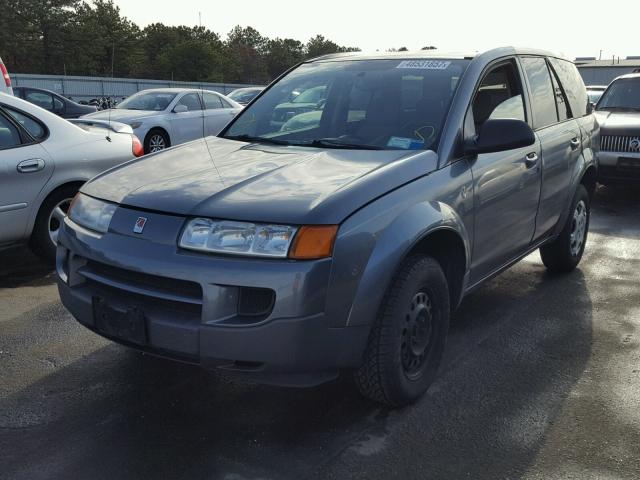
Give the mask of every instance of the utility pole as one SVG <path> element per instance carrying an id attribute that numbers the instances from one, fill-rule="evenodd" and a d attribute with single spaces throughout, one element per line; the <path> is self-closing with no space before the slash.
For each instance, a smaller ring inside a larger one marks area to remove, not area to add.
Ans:
<path id="1" fill-rule="evenodd" d="M 602 54 L 603 50 L 601 49 L 599 52 L 599 60 L 603 59 L 602 58 Z"/>
<path id="2" fill-rule="evenodd" d="M 113 40 L 112 43 L 112 50 L 111 69 L 111 76 L 113 79 L 114 75 L 114 65 L 115 47 L 115 40 Z"/>
<path id="3" fill-rule="evenodd" d="M 201 13 L 199 10 L 198 14 L 199 18 L 199 27 L 201 28 L 202 25 L 201 20 Z"/>

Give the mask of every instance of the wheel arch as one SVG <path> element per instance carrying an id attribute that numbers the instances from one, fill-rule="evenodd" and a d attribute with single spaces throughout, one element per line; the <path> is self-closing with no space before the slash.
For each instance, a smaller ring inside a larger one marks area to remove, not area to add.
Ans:
<path id="1" fill-rule="evenodd" d="M 585 187 L 589 195 L 590 200 L 592 200 L 594 196 L 596 190 L 597 182 L 597 173 L 595 165 L 589 165 L 583 174 L 580 180 L 580 184 Z"/>
<path id="2" fill-rule="evenodd" d="M 172 145 L 172 141 L 171 136 L 169 132 L 165 127 L 160 125 L 156 125 L 148 129 L 148 130 L 144 137 L 143 141 L 143 145 L 147 146 L 146 145 L 148 140 L 151 134 L 158 131 L 167 136 L 168 142 L 167 148 L 171 146 Z"/>
<path id="3" fill-rule="evenodd" d="M 471 250 L 471 239 L 462 220 L 452 207 L 442 202 L 423 202 L 412 206 L 387 225 L 382 231 L 373 233 L 368 242 L 363 242 L 362 232 L 358 232 L 360 248 L 365 251 L 367 243 L 373 244 L 371 250 L 363 259 L 363 270 L 352 298 L 346 324 L 350 326 L 370 325 L 376 317 L 376 313 L 393 279 L 404 260 L 412 254 L 421 253 L 432 255 L 442 267 L 449 284 L 452 310 L 457 307 L 462 297 L 467 279 L 467 273 Z M 352 265 L 351 258 L 356 258 L 361 253 L 351 248 L 335 260 Z M 345 295 L 344 289 L 337 285 L 335 295 Z"/>
<path id="4" fill-rule="evenodd" d="M 72 186 L 79 188 L 86 183 L 87 179 L 73 179 L 58 184 L 54 187 L 41 194 L 38 198 L 36 208 L 32 210 L 27 228 L 26 237 L 29 238 L 32 234 L 35 223 L 44 203 L 54 194 L 63 189 Z"/>

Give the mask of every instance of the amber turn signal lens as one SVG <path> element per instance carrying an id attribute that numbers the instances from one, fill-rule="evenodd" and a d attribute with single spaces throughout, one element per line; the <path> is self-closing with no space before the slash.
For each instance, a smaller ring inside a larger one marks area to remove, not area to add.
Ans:
<path id="1" fill-rule="evenodd" d="M 289 257 L 295 259 L 316 259 L 329 257 L 332 255 L 333 247 L 338 228 L 336 224 L 326 226 L 304 226 L 300 228 L 294 240 Z"/>

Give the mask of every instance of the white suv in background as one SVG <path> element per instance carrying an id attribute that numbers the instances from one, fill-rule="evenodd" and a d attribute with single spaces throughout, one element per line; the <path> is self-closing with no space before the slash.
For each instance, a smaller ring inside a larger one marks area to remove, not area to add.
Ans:
<path id="1" fill-rule="evenodd" d="M 3 77 L 0 81 L 0 92 L 8 94 L 13 96 L 13 89 L 12 91 L 11 81 L 7 70 L 1 58 L 0 59 L 0 75 Z"/>

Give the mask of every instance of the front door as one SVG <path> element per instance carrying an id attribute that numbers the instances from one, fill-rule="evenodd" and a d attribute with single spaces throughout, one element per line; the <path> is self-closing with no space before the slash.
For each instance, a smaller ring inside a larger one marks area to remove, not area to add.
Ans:
<path id="1" fill-rule="evenodd" d="M 176 145 L 203 137 L 203 133 L 205 129 L 202 107 L 198 93 L 187 93 L 178 101 L 171 114 L 171 131 L 170 133 L 172 145 Z"/>
<path id="2" fill-rule="evenodd" d="M 471 284 L 476 283 L 524 252 L 530 245 L 535 229 L 541 181 L 539 158 L 541 154 L 540 143 L 528 147 L 493 153 L 479 154 L 472 164 L 474 183 L 475 232 L 471 267 Z M 474 121 L 465 123 L 481 133 L 483 123 L 490 119 L 513 118 L 526 121 L 523 81 L 514 58 L 497 64 L 485 74 L 475 94 L 470 114 Z"/>

